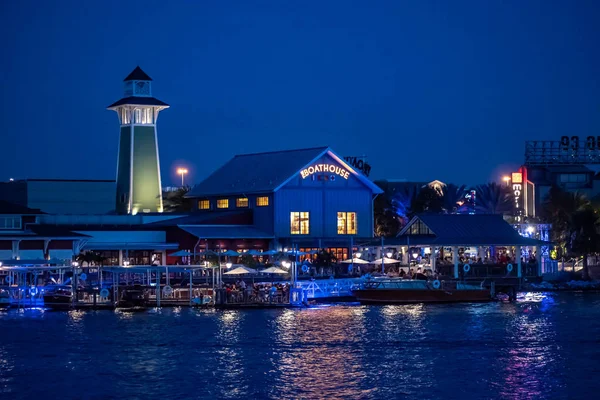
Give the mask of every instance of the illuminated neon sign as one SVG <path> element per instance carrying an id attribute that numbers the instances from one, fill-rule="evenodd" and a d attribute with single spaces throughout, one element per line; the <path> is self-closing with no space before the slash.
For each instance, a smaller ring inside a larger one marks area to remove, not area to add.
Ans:
<path id="1" fill-rule="evenodd" d="M 522 184 L 523 182 L 523 174 L 520 172 L 515 172 L 517 173 L 512 173 L 512 183 L 515 184 Z"/>
<path id="2" fill-rule="evenodd" d="M 333 164 L 316 164 L 304 169 L 300 172 L 303 179 L 304 179 L 314 174 L 319 173 L 329 173 L 338 175 L 345 179 L 349 179 L 349 172 L 342 168 Z"/>
<path id="3" fill-rule="evenodd" d="M 522 211 L 522 207 L 520 206 L 522 201 L 523 182 L 523 178 L 522 173 L 512 173 L 512 188 L 514 200 L 516 222 L 521 222 L 523 212 Z"/>

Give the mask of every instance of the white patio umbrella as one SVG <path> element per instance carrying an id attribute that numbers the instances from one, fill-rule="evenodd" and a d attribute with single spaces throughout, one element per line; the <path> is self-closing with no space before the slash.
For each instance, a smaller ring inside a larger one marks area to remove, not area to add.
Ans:
<path id="1" fill-rule="evenodd" d="M 257 271 L 253 269 L 248 267 L 241 266 L 229 271 L 224 273 L 224 275 L 240 275 L 251 274 L 255 274 L 258 272 Z"/>
<path id="2" fill-rule="evenodd" d="M 288 271 L 286 271 L 276 267 L 270 267 L 266 269 L 261 271 L 261 273 L 278 274 L 288 274 Z"/>
<path id="3" fill-rule="evenodd" d="M 356 264 L 369 264 L 369 261 L 367 261 L 362 259 L 356 258 L 351 259 L 343 260 L 342 263 L 346 263 L 351 264 L 351 263 Z"/>
<path id="4" fill-rule="evenodd" d="M 385 257 L 384 256 L 383 260 L 380 258 L 369 263 L 374 264 L 390 264 L 399 263 L 400 261 L 398 260 Z"/>

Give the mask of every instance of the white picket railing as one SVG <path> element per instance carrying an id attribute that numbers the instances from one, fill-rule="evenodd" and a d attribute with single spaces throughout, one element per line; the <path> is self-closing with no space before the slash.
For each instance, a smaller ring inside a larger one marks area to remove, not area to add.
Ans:
<path id="1" fill-rule="evenodd" d="M 321 280 L 299 281 L 299 285 L 305 290 L 308 299 L 315 298 L 349 296 L 351 295 L 351 287 L 365 281 L 361 278 L 345 278 L 343 279 L 327 279 Z"/>

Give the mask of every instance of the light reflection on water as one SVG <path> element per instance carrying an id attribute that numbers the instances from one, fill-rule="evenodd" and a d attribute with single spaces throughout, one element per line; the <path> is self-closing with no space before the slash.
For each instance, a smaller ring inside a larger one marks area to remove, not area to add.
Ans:
<path id="1" fill-rule="evenodd" d="M 10 311 L 0 314 L 0 397 L 21 398 L 43 397 L 78 398 L 371 398 L 503 398 L 507 399 L 592 398 L 600 387 L 598 378 L 600 359 L 600 295 L 561 294 L 536 302 L 445 305 L 359 306 L 323 306 L 307 309 L 265 310 L 161 309 L 143 313 L 79 312 Z"/>
<path id="2" fill-rule="evenodd" d="M 361 347 L 356 341 L 356 337 L 368 334 L 364 326 L 364 308 L 328 307 L 315 312 L 308 310 L 301 312 L 286 310 L 278 317 L 275 334 L 280 348 L 273 361 L 276 366 L 278 389 L 269 394 L 274 397 L 278 395 L 287 398 L 319 398 L 335 387 L 335 394 L 330 394 L 330 398 L 366 397 L 374 389 L 362 387 L 360 383 L 368 375 L 357 358 L 355 347 Z M 297 327 L 304 326 L 303 330 Z"/>

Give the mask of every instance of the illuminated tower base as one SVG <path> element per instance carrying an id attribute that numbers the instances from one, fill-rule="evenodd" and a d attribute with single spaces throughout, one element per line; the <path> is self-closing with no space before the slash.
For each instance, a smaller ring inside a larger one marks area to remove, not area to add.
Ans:
<path id="1" fill-rule="evenodd" d="M 122 214 L 132 214 L 163 211 L 161 182 L 156 123 L 159 111 L 169 107 L 167 104 L 151 96 L 151 78 L 138 67 L 125 78 L 125 97 L 107 108 L 118 113 L 120 124 L 119 150 L 117 164 L 116 212 Z"/>

